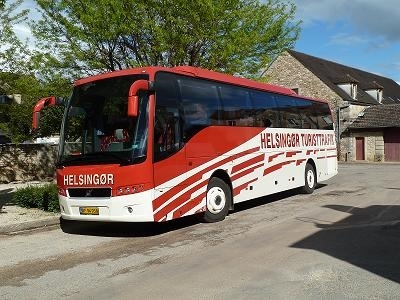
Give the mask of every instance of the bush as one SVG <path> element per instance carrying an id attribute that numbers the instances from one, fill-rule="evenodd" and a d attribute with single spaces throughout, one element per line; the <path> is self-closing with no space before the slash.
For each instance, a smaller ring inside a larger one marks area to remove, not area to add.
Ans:
<path id="1" fill-rule="evenodd" d="M 31 208 L 38 208 L 44 210 L 44 211 L 59 212 L 58 191 L 56 184 L 47 184 L 42 186 L 28 186 L 24 188 L 17 189 L 13 195 L 13 202 L 18 205 L 22 207 Z"/>

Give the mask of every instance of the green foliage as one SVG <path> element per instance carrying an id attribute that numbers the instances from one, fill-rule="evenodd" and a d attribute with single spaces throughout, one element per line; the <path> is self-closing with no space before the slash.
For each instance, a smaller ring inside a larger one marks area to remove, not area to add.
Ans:
<path id="1" fill-rule="evenodd" d="M 60 128 L 63 112 L 63 108 L 59 107 L 50 107 L 44 110 L 41 119 L 41 127 L 39 132 L 31 133 L 33 107 L 39 99 L 45 96 L 54 95 L 63 96 L 68 95 L 71 85 L 67 80 L 55 77 L 52 82 L 43 82 L 38 80 L 35 76 L 27 75 L 21 75 L 9 73 L 0 73 L 0 82 L 6 82 L 8 87 L 6 94 L 21 94 L 22 104 L 14 103 L 7 105 L 0 105 L 0 130 L 15 143 L 20 143 L 31 139 L 37 136 L 47 136 L 58 133 Z"/>
<path id="2" fill-rule="evenodd" d="M 60 0 L 37 0 L 43 18 L 33 24 L 32 29 L 41 47 L 42 63 L 54 66 L 64 71 L 63 75 L 74 77 L 103 71 L 150 65 L 174 66 L 179 65 L 189 65 L 249 76 L 254 76 L 271 61 L 273 57 L 285 49 L 293 47 L 299 33 L 299 23 L 294 23 L 295 6 L 289 2 L 274 0 L 265 1 L 253 0 L 141 0 L 137 1 L 91 0 L 82 1 Z"/>
<path id="3" fill-rule="evenodd" d="M 40 118 L 40 126 L 39 131 L 35 133 L 35 136 L 46 137 L 59 133 L 61 125 L 61 123 L 64 111 L 64 106 L 51 106 L 53 107 L 48 107 L 44 109 L 41 113 Z"/>
<path id="4" fill-rule="evenodd" d="M 23 41 L 19 40 L 14 31 L 14 26 L 22 23 L 26 21 L 28 16 L 28 10 L 24 9 L 19 9 L 24 0 L 11 0 L 9 1 L 0 1 L 0 42 L 2 49 L 0 52 L 0 94 L 4 94 L 8 95 L 17 94 L 21 95 L 22 103 L 18 104 L 14 102 L 9 105 L 0 105 L 0 131 L 13 141 L 12 142 L 19 143 L 33 138 L 31 132 L 32 114 L 32 110 L 38 99 L 44 96 L 52 95 L 68 95 L 65 91 L 70 89 L 70 83 L 60 77 L 58 73 L 53 71 L 56 75 L 41 78 L 39 81 L 35 73 L 39 74 L 38 70 L 44 66 L 37 63 L 37 56 L 32 53 L 28 46 L 28 41 Z M 44 124 L 49 119 L 47 123 L 53 122 L 52 131 L 45 127 L 44 134 L 58 132 L 61 122 L 61 118 L 59 113 L 55 114 L 48 114 L 44 118 Z M 43 136 L 41 132 L 37 132 L 38 136 Z"/>
<path id="5" fill-rule="evenodd" d="M 23 0 L 15 0 L 13 1 L 0 1 L 0 44 L 2 48 L 0 52 L 0 72 L 9 71 L 19 71 L 26 70 L 29 53 L 26 40 L 25 42 L 21 41 L 16 37 L 13 26 L 27 20 L 28 10 L 20 10 L 19 7 L 23 2 Z"/>
<path id="6" fill-rule="evenodd" d="M 44 210 L 44 211 L 59 212 L 58 191 L 56 184 L 47 184 L 42 186 L 28 186 L 24 188 L 17 189 L 13 195 L 13 202 L 22 207 L 31 208 L 38 208 Z"/>
<path id="7" fill-rule="evenodd" d="M 4 118 L 0 124 L 0 129 L 6 136 L 10 138 L 12 142 L 20 143 L 30 138 L 29 132 L 30 132 L 31 123 L 27 117 L 31 112 L 31 106 L 24 104 L 26 103 L 21 104 L 11 103 L 13 104 L 3 106 L 5 111 L 9 110 L 8 111 L 8 115 L 4 117 Z"/>
<path id="8" fill-rule="evenodd" d="M 191 65 L 243 76 L 257 78 L 259 73 L 277 54 L 288 48 L 292 48 L 299 34 L 299 23 L 294 22 L 295 6 L 290 1 L 268 0 L 195 0 L 191 1 L 181 0 L 87 0 L 83 1 L 61 0 L 35 0 L 43 17 L 29 23 L 36 39 L 35 51 L 28 47 L 28 41 L 20 41 L 13 30 L 14 26 L 27 20 L 28 11 L 19 9 L 24 0 L 0 1 L 0 43 L 2 47 L 0 54 L 0 93 L 5 94 L 21 94 L 22 104 L 0 105 L 0 130 L 14 142 L 18 143 L 32 139 L 58 133 L 62 117 L 62 107 L 48 107 L 41 113 L 40 130 L 31 134 L 32 108 L 40 98 L 50 96 L 60 96 L 65 98 L 69 95 L 72 81 L 80 77 L 124 68 L 152 65 L 172 66 L 181 65 Z"/>

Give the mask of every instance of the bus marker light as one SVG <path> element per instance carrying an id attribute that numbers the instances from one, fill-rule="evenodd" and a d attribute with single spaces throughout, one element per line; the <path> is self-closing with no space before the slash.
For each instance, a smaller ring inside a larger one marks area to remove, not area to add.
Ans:
<path id="1" fill-rule="evenodd" d="M 142 184 L 136 184 L 138 185 L 128 186 L 118 187 L 117 190 L 117 194 L 118 196 L 132 194 L 140 192 L 144 190 L 144 185 Z"/>

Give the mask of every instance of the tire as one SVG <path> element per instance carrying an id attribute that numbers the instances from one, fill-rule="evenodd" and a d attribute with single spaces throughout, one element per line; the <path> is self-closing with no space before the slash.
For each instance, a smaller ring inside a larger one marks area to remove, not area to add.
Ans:
<path id="1" fill-rule="evenodd" d="M 317 184 L 317 179 L 316 172 L 313 166 L 309 163 L 307 163 L 305 169 L 305 175 L 304 173 L 305 182 L 304 186 L 302 188 L 302 192 L 306 194 L 312 194 Z"/>
<path id="2" fill-rule="evenodd" d="M 206 200 L 206 210 L 202 216 L 202 220 L 207 223 L 218 222 L 224 220 L 228 213 L 229 208 L 232 200 L 231 191 L 229 187 L 222 179 L 215 177 L 210 179 L 207 189 Z"/>

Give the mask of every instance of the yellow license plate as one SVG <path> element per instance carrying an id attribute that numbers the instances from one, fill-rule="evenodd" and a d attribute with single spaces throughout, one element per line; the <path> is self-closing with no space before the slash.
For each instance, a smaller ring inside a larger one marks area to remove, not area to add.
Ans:
<path id="1" fill-rule="evenodd" d="M 99 208 L 97 207 L 80 207 L 79 210 L 81 215 L 99 215 Z"/>

